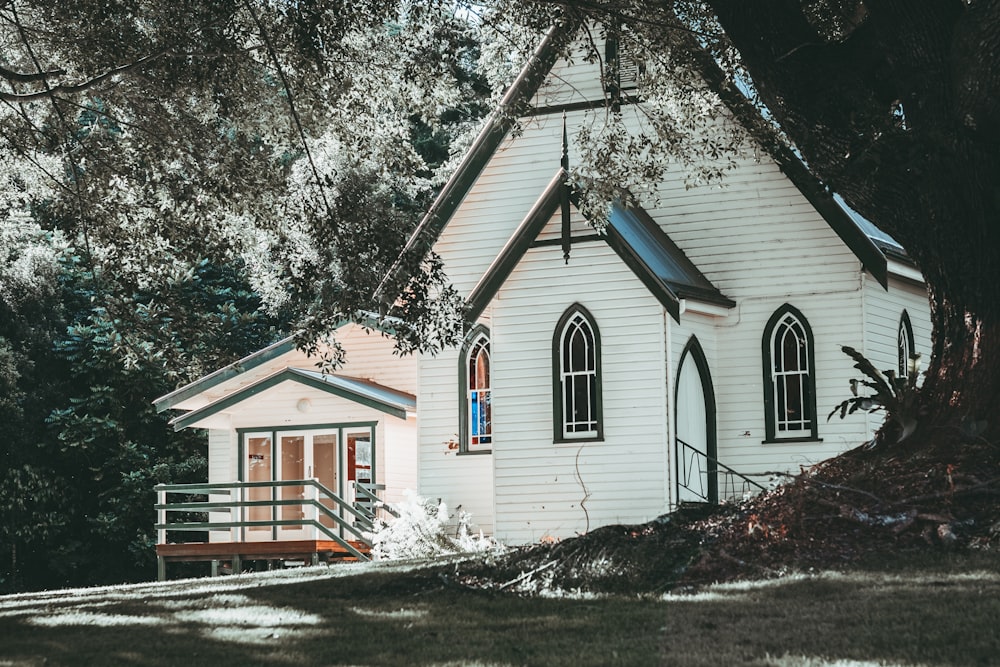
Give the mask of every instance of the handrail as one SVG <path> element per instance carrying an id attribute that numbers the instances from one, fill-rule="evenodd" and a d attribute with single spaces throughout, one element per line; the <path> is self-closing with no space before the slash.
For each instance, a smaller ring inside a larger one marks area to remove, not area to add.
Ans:
<path id="1" fill-rule="evenodd" d="M 400 514 L 393 508 L 389 505 L 385 503 L 375 494 L 369 488 L 374 488 L 378 490 L 385 490 L 385 485 L 365 484 L 355 481 L 353 483 L 356 494 L 374 503 L 376 507 L 383 510 L 389 514 L 396 518 L 400 518 Z M 371 519 L 374 520 L 375 516 L 374 512 L 371 512 Z"/>
<path id="2" fill-rule="evenodd" d="M 200 483 L 188 484 L 158 484 L 155 488 L 159 500 L 154 507 L 158 518 L 155 528 L 159 533 L 161 543 L 166 543 L 166 531 L 207 531 L 240 529 L 260 527 L 300 526 L 313 529 L 341 545 L 349 553 L 360 559 L 368 558 L 341 535 L 348 532 L 361 543 L 371 548 L 371 541 L 359 528 L 371 531 L 373 522 L 364 509 L 355 506 L 315 479 L 259 482 Z M 245 508 L 295 506 L 312 509 L 312 518 L 256 520 L 239 520 Z M 267 500 L 245 500 L 243 490 L 257 488 L 278 488 L 283 487 L 310 487 L 315 490 L 311 497 L 286 499 L 274 498 Z M 167 512 L 194 512 L 206 514 L 228 512 L 233 519 L 229 521 L 193 521 L 169 523 Z M 189 495 L 225 495 L 232 499 L 226 501 L 214 500 L 167 503 L 167 495 L 178 493 Z M 333 530 L 318 519 L 325 516 L 337 526 Z M 380 499 L 365 488 L 364 496 L 380 503 Z M 335 504 L 334 509 L 320 501 L 325 497 Z M 353 521 L 349 520 L 344 514 L 352 515 Z"/>
<path id="3" fill-rule="evenodd" d="M 706 502 L 718 502 L 718 498 L 713 498 L 690 486 L 693 466 L 689 468 L 689 464 L 697 460 L 698 464 L 698 476 L 700 480 L 702 473 L 710 475 L 723 474 L 726 481 L 726 488 L 733 493 L 725 495 L 728 499 L 736 496 L 736 486 L 733 482 L 735 478 L 742 480 L 742 488 L 744 492 L 755 486 L 758 491 L 767 490 L 764 486 L 744 474 L 739 472 L 696 448 L 679 438 L 675 438 L 677 444 L 686 450 L 686 455 L 678 459 L 678 486 L 685 489 Z M 701 459 L 706 460 L 708 470 L 701 470 Z M 709 479 L 710 485 L 713 480 Z"/>

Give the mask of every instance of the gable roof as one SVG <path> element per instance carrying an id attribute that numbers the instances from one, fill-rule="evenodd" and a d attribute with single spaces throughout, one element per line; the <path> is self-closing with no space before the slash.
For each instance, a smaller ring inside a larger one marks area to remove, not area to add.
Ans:
<path id="1" fill-rule="evenodd" d="M 157 412 L 162 412 L 186 400 L 223 383 L 247 371 L 267 363 L 295 349 L 294 337 L 289 336 L 239 360 L 217 370 L 154 400 L 153 404 Z"/>
<path id="2" fill-rule="evenodd" d="M 407 260 L 415 254 L 421 258 L 428 252 L 500 145 L 517 123 L 527 103 L 536 93 L 554 65 L 560 52 L 575 35 L 578 24 L 557 23 L 550 28 L 535 51 L 507 91 L 497 107 L 489 116 L 461 162 L 434 201 L 376 290 L 375 299 L 387 298 L 391 301 L 395 296 L 384 293 L 391 279 L 406 270 Z"/>
<path id="3" fill-rule="evenodd" d="M 576 34 L 580 23 L 553 25 L 487 122 L 464 158 L 424 217 L 376 291 L 375 298 L 393 298 L 383 292 L 390 280 L 404 270 L 408 260 L 415 252 L 423 257 L 436 241 L 486 166 L 517 121 L 514 115 L 537 91 L 555 63 L 560 51 Z M 703 77 L 737 119 L 741 121 L 768 152 L 782 171 L 862 264 L 884 288 L 888 289 L 888 262 L 883 249 L 834 198 L 834 196 L 793 151 L 777 139 L 773 128 L 768 127 L 759 112 L 733 82 L 728 78 L 708 52 L 700 52 L 699 64 Z M 530 212 L 526 222 L 533 216 Z"/>
<path id="4" fill-rule="evenodd" d="M 206 375 L 154 400 L 153 403 L 158 413 L 174 407 L 185 401 L 222 384 L 246 372 L 262 366 L 296 349 L 295 336 L 289 336 Z M 361 326 L 391 335 L 393 331 L 391 318 L 380 319 L 374 313 L 357 313 Z M 337 323 L 332 329 L 338 329 L 354 321 L 346 319 Z"/>
<path id="5" fill-rule="evenodd" d="M 728 307 L 736 303 L 725 297 L 697 268 L 642 207 L 626 207 L 617 203 L 612 205 L 604 226 L 605 232 L 602 237 L 675 319 L 680 320 L 680 300 L 690 298 Z M 469 296 L 467 316 L 470 321 L 476 320 L 499 290 L 542 230 L 567 199 L 578 203 L 567 184 L 568 174 L 564 169 L 559 169 Z"/>
<path id="6" fill-rule="evenodd" d="M 416 411 L 416 399 L 413 395 L 373 382 L 352 377 L 321 373 L 313 370 L 297 368 L 285 368 L 223 397 L 203 407 L 174 418 L 170 423 L 176 432 L 183 429 L 261 393 L 284 382 L 294 382 L 373 408 L 401 419 L 406 419 L 408 414 Z"/>

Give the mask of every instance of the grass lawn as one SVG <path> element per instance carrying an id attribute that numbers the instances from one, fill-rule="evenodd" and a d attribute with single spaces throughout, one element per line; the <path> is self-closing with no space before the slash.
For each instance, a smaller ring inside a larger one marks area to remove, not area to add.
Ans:
<path id="1" fill-rule="evenodd" d="M 656 598 L 532 599 L 463 589 L 446 583 L 435 571 L 380 565 L 346 565 L 232 577 L 0 597 L 0 666 L 13 665 L 358 665 L 569 665 L 667 665 L 821 667 L 857 667 L 873 665 L 1000 665 L 1000 569 L 995 558 L 941 559 L 930 565 L 893 573 L 878 570 L 788 578 L 754 584 L 715 586 L 697 594 Z"/>

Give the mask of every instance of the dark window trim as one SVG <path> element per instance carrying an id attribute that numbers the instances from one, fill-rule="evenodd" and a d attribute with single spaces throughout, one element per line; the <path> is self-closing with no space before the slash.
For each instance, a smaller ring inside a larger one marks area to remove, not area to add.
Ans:
<path id="1" fill-rule="evenodd" d="M 474 449 L 470 448 L 470 439 L 468 415 L 469 406 L 468 401 L 468 357 L 475 342 L 481 336 L 485 336 L 490 347 L 490 362 L 491 394 L 493 373 L 492 362 L 492 341 L 489 328 L 479 323 L 471 329 L 466 335 L 460 350 L 458 367 L 459 405 L 459 455 L 492 453 L 492 430 L 491 434 L 491 442 L 489 447 L 478 446 Z"/>
<path id="2" fill-rule="evenodd" d="M 706 448 L 709 459 L 708 482 L 709 499 L 711 503 L 718 503 L 718 479 L 717 470 L 713 469 L 712 462 L 718 462 L 717 443 L 717 407 L 709 363 L 700 342 L 695 335 L 691 335 L 682 352 L 678 363 L 674 389 L 675 431 L 674 435 L 675 459 L 675 491 L 680 497 L 680 462 L 677 458 L 678 453 L 676 426 L 681 372 L 689 356 L 694 363 L 701 380 L 705 403 L 706 415 L 706 431 L 707 435 Z"/>
<path id="3" fill-rule="evenodd" d="M 552 346 L 552 373 L 553 419 L 553 443 L 564 444 L 604 441 L 604 435 L 601 342 L 599 329 L 592 314 L 581 303 L 574 303 L 561 316 L 554 330 Z M 580 314 L 587 322 L 594 336 L 596 399 L 593 407 L 597 423 L 596 434 L 579 437 L 567 437 L 564 433 L 564 416 L 562 408 L 562 400 L 563 390 L 561 372 L 562 368 L 561 361 L 564 329 L 569 320 L 576 314 Z"/>
<path id="4" fill-rule="evenodd" d="M 792 305 L 785 303 L 774 312 L 765 326 L 762 338 L 762 362 L 764 395 L 765 435 L 763 443 L 820 441 L 818 434 L 818 422 L 816 408 L 816 385 L 815 340 L 808 321 L 802 313 Z M 786 314 L 792 314 L 801 324 L 806 337 L 807 347 L 807 358 L 809 367 L 808 380 L 809 395 L 808 406 L 811 411 L 812 423 L 809 435 L 795 435 L 788 437 L 778 437 L 775 422 L 774 387 L 771 374 L 772 362 L 771 340 L 775 327 Z"/>
<path id="5" fill-rule="evenodd" d="M 904 308 L 902 312 L 897 330 L 897 349 L 898 377 L 902 378 L 908 375 L 909 360 L 916 354 L 915 343 L 912 326 L 907 310 Z M 899 337 L 904 331 L 907 338 L 908 348 L 905 355 L 900 355 L 902 351 L 899 346 Z"/>

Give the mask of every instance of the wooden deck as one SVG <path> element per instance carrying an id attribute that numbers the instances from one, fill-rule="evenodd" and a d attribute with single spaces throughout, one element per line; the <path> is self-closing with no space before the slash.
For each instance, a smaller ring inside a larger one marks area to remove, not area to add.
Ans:
<path id="1" fill-rule="evenodd" d="M 240 572 L 242 561 L 255 560 L 300 560 L 314 564 L 333 561 L 352 561 L 356 558 L 341 545 L 331 540 L 293 540 L 289 541 L 171 543 L 155 545 L 158 563 L 158 579 L 165 580 L 165 566 L 167 562 L 191 562 L 195 561 L 230 562 L 232 572 Z M 371 550 L 368 545 L 358 541 L 350 541 L 352 547 L 367 555 Z"/>

